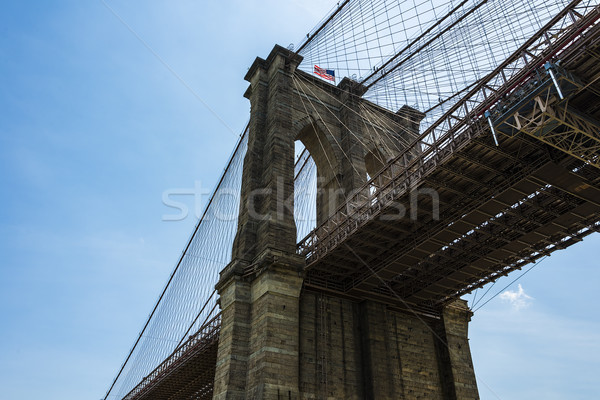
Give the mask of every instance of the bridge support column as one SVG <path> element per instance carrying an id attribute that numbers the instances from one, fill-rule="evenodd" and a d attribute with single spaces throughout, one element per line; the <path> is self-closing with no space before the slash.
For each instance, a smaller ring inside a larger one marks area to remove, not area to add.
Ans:
<path id="1" fill-rule="evenodd" d="M 371 399 L 395 399 L 399 397 L 394 394 L 394 367 L 390 355 L 390 342 L 388 326 L 386 305 L 369 301 L 364 301 L 360 306 L 360 324 L 362 355 L 363 375 L 365 391 L 365 397 Z"/>
<path id="2" fill-rule="evenodd" d="M 297 256 L 288 257 L 282 253 L 268 252 L 261 257 L 256 266 L 258 270 L 249 277 L 241 274 L 243 263 L 232 263 L 222 272 L 220 281 L 217 286 L 219 292 L 222 317 L 222 326 L 219 342 L 213 399 L 218 400 L 267 399 L 298 399 L 299 350 L 299 301 L 302 284 L 302 278 L 298 272 L 301 265 Z"/>
<path id="3" fill-rule="evenodd" d="M 251 319 L 251 307 L 250 284 L 244 280 L 241 273 L 243 265 L 230 264 L 226 270 L 226 274 L 221 273 L 221 279 L 217 286 L 220 298 L 221 318 L 221 330 L 220 334 L 214 385 L 214 400 L 232 400 L 245 399 L 246 380 L 248 363 Z"/>
<path id="4" fill-rule="evenodd" d="M 364 86 L 345 77 L 338 86 L 341 90 L 340 100 L 344 105 L 340 110 L 340 119 L 342 123 L 341 136 L 341 146 L 346 156 L 343 160 L 342 165 L 342 184 L 346 196 L 351 196 L 357 190 L 363 187 L 367 180 L 367 172 L 365 162 L 365 147 L 363 143 L 365 135 L 365 122 L 361 117 L 359 105 L 361 101 L 361 96 L 368 90 Z M 362 193 L 366 196 L 367 193 Z"/>
<path id="5" fill-rule="evenodd" d="M 465 301 L 458 300 L 444 309 L 436 330 L 438 337 L 436 344 L 443 391 L 446 399 L 467 399 L 474 400 L 479 398 L 468 338 L 468 323 L 472 315 Z"/>
<path id="6" fill-rule="evenodd" d="M 300 300 L 302 311 L 300 331 L 300 375 L 301 399 L 434 399 L 475 400 L 479 399 L 467 336 L 467 329 L 470 313 L 464 302 L 460 301 L 449 305 L 438 318 L 391 310 L 387 305 L 368 300 L 358 303 L 345 299 L 312 292 L 304 291 Z"/>
<path id="7" fill-rule="evenodd" d="M 419 319 L 407 314 L 390 313 L 383 304 L 365 300 L 360 306 L 360 324 L 362 351 L 362 362 L 365 392 L 365 397 L 370 399 L 427 398 L 436 398 L 441 395 L 443 399 L 466 400 L 475 400 L 479 398 L 467 335 L 468 324 L 471 314 L 463 301 L 455 302 L 444 309 L 440 320 Z"/>
<path id="8" fill-rule="evenodd" d="M 460 302 L 445 309 L 440 318 L 422 317 L 393 310 L 391 305 L 357 299 L 337 298 L 303 289 L 305 259 L 296 254 L 296 228 L 293 217 L 294 171 L 294 140 L 303 133 L 302 127 L 294 131 L 293 117 L 306 116 L 297 103 L 313 99 L 319 104 L 341 88 L 345 107 L 339 107 L 344 132 L 326 129 L 327 135 L 311 126 L 318 139 L 322 157 L 334 162 L 337 152 L 340 157 L 327 175 L 332 180 L 335 172 L 340 189 L 359 190 L 368 169 L 359 137 L 363 136 L 357 101 L 363 89 L 349 81 L 342 82 L 339 89 L 314 79 L 310 96 L 294 85 L 294 75 L 303 77 L 296 69 L 301 57 L 277 45 L 266 60 L 257 58 L 245 77 L 251 84 L 245 94 L 251 104 L 248 145 L 244 164 L 237 235 L 234 242 L 232 262 L 222 271 L 217 287 L 222 315 L 222 325 L 218 351 L 213 396 L 216 400 L 289 400 L 338 398 L 357 399 L 477 399 L 478 395 L 468 346 L 467 329 L 469 310 Z M 336 127 L 338 118 L 310 116 L 311 125 L 327 123 Z M 378 127 L 387 141 L 402 140 L 402 133 L 387 132 L 388 128 Z M 378 111 L 382 116 L 394 119 L 396 115 Z M 372 140 L 369 148 L 379 151 L 376 141 Z M 331 142 L 323 141 L 331 135 Z"/>
<path id="9" fill-rule="evenodd" d="M 266 60 L 257 58 L 244 78 L 251 84 L 245 95 L 251 102 L 251 115 L 249 127 L 248 150 L 244 161 L 238 230 L 233 249 L 233 260 L 222 272 L 217 288 L 220 296 L 222 315 L 222 336 L 219 345 L 213 399 L 295 400 L 299 398 L 298 372 L 299 368 L 299 301 L 304 260 L 296 254 L 296 228 L 293 217 L 294 163 L 294 138 L 292 132 L 292 75 L 301 58 L 286 49 L 276 46 Z"/>
<path id="10" fill-rule="evenodd" d="M 250 355 L 248 363 L 247 399 L 297 400 L 299 396 L 298 376 L 299 372 L 299 301 L 302 279 L 296 271 L 298 266 L 297 259 L 289 260 L 278 259 L 269 264 L 265 270 L 257 275 L 253 282 L 251 291 L 252 309 L 250 344 Z"/>

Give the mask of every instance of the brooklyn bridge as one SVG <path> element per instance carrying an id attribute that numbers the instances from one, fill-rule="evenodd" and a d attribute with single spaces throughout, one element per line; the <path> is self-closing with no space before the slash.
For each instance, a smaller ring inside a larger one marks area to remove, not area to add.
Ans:
<path id="1" fill-rule="evenodd" d="M 342 0 L 297 46 L 275 46 L 268 56 L 255 58 L 247 73 L 250 119 L 229 160 L 218 185 L 151 313 L 103 399 L 435 399 L 479 399 L 467 333 L 472 311 L 461 297 L 600 231 L 600 5 L 597 0 L 551 1 L 449 0 L 432 1 Z"/>

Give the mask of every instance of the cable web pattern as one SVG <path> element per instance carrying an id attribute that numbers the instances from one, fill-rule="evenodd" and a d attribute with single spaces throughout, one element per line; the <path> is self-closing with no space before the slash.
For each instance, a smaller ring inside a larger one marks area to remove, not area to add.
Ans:
<path id="1" fill-rule="evenodd" d="M 340 4 L 339 10 L 323 29 L 311 37 L 310 42 L 304 45 L 300 53 L 304 58 L 301 68 L 311 73 L 314 65 L 334 69 L 338 77 L 349 77 L 360 82 L 371 73 L 376 66 L 398 52 L 403 45 L 426 29 L 426 25 L 434 23 L 442 12 L 449 11 L 453 3 L 459 3 L 455 0 L 354 0 Z"/>
<path id="2" fill-rule="evenodd" d="M 314 65 L 335 70 L 338 83 L 344 77 L 349 77 L 362 83 L 369 88 L 364 97 L 394 112 L 406 104 L 427 114 L 421 125 L 422 132 L 439 118 L 481 79 L 496 67 L 561 10 L 572 2 L 565 0 L 532 0 L 523 2 L 496 0 L 406 0 L 402 1 L 382 0 L 355 0 L 345 5 L 313 39 L 299 52 L 305 57 L 300 69 L 311 72 Z"/>
<path id="3" fill-rule="evenodd" d="M 204 323 L 216 315 L 219 311 L 216 304 L 217 296 L 214 289 L 219 273 L 231 260 L 232 247 L 237 229 L 243 162 L 247 149 L 248 133 L 247 129 L 240 139 L 218 184 L 181 257 L 131 353 L 107 398 L 123 398 L 146 376 L 167 357 L 190 335 L 196 333 Z"/>

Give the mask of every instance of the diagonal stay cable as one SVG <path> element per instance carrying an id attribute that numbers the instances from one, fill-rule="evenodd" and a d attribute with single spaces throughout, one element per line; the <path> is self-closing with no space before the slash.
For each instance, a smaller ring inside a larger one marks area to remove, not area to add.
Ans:
<path id="1" fill-rule="evenodd" d="M 472 300 L 474 301 L 474 302 L 472 307 L 476 307 L 479 303 L 489 292 L 495 285 L 497 281 L 497 280 L 492 283 L 492 284 L 480 297 L 477 301 Z"/>
<path id="2" fill-rule="evenodd" d="M 485 4 L 489 0 L 484 0 L 480 3 L 468 11 L 459 18 L 454 21 L 431 39 L 417 49 L 406 58 L 395 65 L 388 71 L 383 70 L 387 66 L 420 40 L 426 37 L 429 32 L 437 26 L 442 24 L 443 21 L 452 15 L 465 4 L 469 0 L 463 0 L 463 1 L 442 18 L 429 28 L 423 34 L 416 38 L 403 49 L 379 68 L 363 80 L 361 83 L 365 84 L 370 79 L 377 75 L 380 71 L 384 71 L 384 73 L 367 84 L 368 89 L 392 71 L 396 69 L 406 61 L 432 43 L 445 33 L 451 29 L 473 12 Z"/>
<path id="3" fill-rule="evenodd" d="M 339 3 L 337 8 L 327 19 L 312 35 L 307 35 L 306 41 L 300 46 L 296 52 L 298 54 L 314 39 L 318 36 L 321 31 L 335 18 L 337 14 L 341 12 L 344 7 L 348 4 L 350 0 L 345 0 L 340 6 Z"/>
<path id="4" fill-rule="evenodd" d="M 548 256 L 544 256 L 529 268 L 503 288 L 495 294 L 489 299 L 485 301 L 485 302 L 475 309 L 472 311 L 474 312 L 480 309 L 492 300 L 509 287 L 524 276 L 525 275 L 547 258 L 548 258 Z"/>
<path id="5" fill-rule="evenodd" d="M 216 293 L 216 289 L 215 288 L 192 322 L 186 331 L 182 336 L 175 349 L 175 351 L 176 351 L 185 339 L 188 334 L 199 318 L 206 307 L 209 303 L 212 298 L 215 294 Z M 211 315 L 214 310 L 214 307 L 216 307 L 217 303 L 215 301 L 215 305 L 213 306 L 213 310 L 211 310 L 206 318 L 207 320 Z M 205 320 L 202 325 L 206 324 L 206 320 Z"/>

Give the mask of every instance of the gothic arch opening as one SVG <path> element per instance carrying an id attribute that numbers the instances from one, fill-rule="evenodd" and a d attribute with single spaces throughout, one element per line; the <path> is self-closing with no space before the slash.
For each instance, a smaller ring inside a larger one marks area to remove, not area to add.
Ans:
<path id="1" fill-rule="evenodd" d="M 385 166 L 384 161 L 386 161 L 384 158 L 384 154 L 377 148 L 374 147 L 372 150 L 366 153 L 364 158 L 365 162 L 365 166 L 367 173 L 370 177 L 374 176 Z"/>
<path id="2" fill-rule="evenodd" d="M 317 168 L 315 163 L 309 152 L 300 141 L 295 141 L 295 148 L 294 197 L 294 218 L 296 226 L 297 236 L 297 240 L 300 241 L 316 227 L 317 193 Z"/>
<path id="3" fill-rule="evenodd" d="M 336 211 L 340 204 L 340 200 L 343 196 L 340 183 L 340 163 L 333 145 L 322 124 L 309 117 L 297 131 L 295 138 L 297 159 L 294 194 L 295 198 L 294 217 L 296 221 L 298 240 L 302 239 L 308 233 L 323 222 Z"/>

